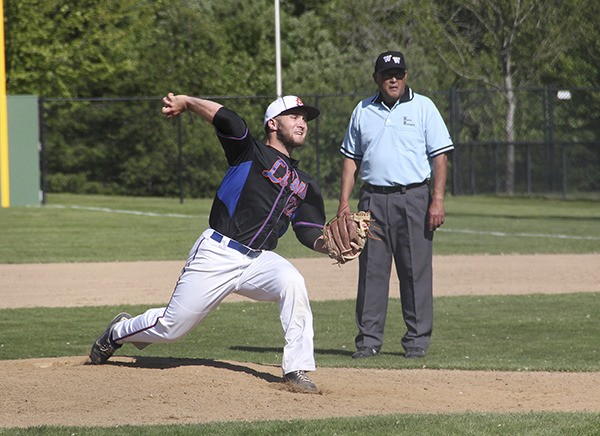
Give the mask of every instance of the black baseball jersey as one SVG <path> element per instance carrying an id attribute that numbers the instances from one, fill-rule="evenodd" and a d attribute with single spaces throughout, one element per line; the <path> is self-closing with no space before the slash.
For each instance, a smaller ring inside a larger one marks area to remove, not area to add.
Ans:
<path id="1" fill-rule="evenodd" d="M 226 108 L 221 108 L 214 117 L 213 124 L 228 161 L 229 168 L 220 185 L 212 205 L 209 222 L 211 228 L 226 236 L 254 249 L 273 250 L 291 223 L 299 242 L 312 249 L 315 241 L 321 234 L 325 216 L 323 200 L 318 186 L 308 174 L 298 169 L 298 161 L 285 155 L 254 138 L 250 133 L 245 121 L 236 114 Z"/>

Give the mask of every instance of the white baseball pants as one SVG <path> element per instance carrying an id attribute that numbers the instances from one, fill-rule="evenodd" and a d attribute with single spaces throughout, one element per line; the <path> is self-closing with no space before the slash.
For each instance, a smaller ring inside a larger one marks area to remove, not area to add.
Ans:
<path id="1" fill-rule="evenodd" d="M 230 244 L 239 245 L 209 228 L 198 239 L 194 245 L 169 302 L 166 307 L 151 309 L 140 315 L 118 323 L 113 329 L 113 340 L 120 344 L 132 343 L 140 348 L 152 343 L 176 341 L 195 327 L 231 293 L 236 293 L 258 301 L 278 302 L 285 339 L 282 362 L 283 374 L 298 370 L 314 371 L 316 367 L 314 358 L 313 329 L 313 320 L 304 278 L 292 264 L 276 253 L 264 250 L 258 257 L 252 258 L 232 248 Z"/>

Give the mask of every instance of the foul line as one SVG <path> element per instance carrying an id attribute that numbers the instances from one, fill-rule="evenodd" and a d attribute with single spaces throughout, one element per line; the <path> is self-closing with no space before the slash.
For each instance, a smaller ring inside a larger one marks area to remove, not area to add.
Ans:
<path id="1" fill-rule="evenodd" d="M 455 229 L 441 228 L 436 231 L 439 231 L 453 233 L 457 233 L 474 234 L 495 236 L 504 237 L 528 237 L 539 238 L 562 239 L 587 240 L 600 240 L 600 237 L 590 236 L 579 236 L 559 234 L 540 234 L 518 233 L 512 233 L 492 231 L 481 231 L 465 229 Z"/>
<path id="2" fill-rule="evenodd" d="M 151 212 L 146 212 L 131 210 L 120 210 L 108 208 L 79 206 L 73 205 L 68 206 L 64 205 L 47 205 L 44 207 L 49 207 L 63 209 L 72 209 L 113 213 L 135 215 L 139 216 L 160 217 L 185 218 L 190 219 L 194 218 L 198 218 L 198 216 L 181 214 L 163 214 Z"/>
<path id="3" fill-rule="evenodd" d="M 526 237 L 537 238 L 560 239 L 585 240 L 600 241 L 600 237 L 590 236 L 581 236 L 558 234 L 542 234 L 520 233 L 513 233 L 493 231 L 482 231 L 467 229 L 462 229 L 440 228 L 437 232 L 459 233 L 485 235 L 501 237 Z M 163 214 L 151 212 L 146 212 L 131 210 L 122 210 L 98 207 L 91 207 L 72 205 L 68 206 L 64 205 L 47 205 L 43 207 L 50 207 L 64 209 L 72 209 L 94 211 L 142 216 L 157 217 L 182 218 L 188 219 L 199 218 L 199 216 L 180 214 Z"/>

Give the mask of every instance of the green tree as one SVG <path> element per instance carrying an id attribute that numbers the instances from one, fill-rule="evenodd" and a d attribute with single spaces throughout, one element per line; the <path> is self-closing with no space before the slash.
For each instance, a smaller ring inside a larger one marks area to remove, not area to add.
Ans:
<path id="1" fill-rule="evenodd" d="M 5 0 L 7 70 L 7 89 L 9 93 L 28 93 L 51 97 L 92 97 L 121 95 L 131 89 L 127 86 L 133 83 L 129 79 L 140 68 L 135 42 L 147 24 L 147 10 L 149 2 L 134 0 L 123 0 L 116 2 L 99 2 L 92 0 L 75 0 L 68 2 L 53 0 L 23 0 L 15 1 Z"/>
<path id="2" fill-rule="evenodd" d="M 477 83 L 502 91 L 505 102 L 504 131 L 506 146 L 506 180 L 505 189 L 508 194 L 514 193 L 515 175 L 515 144 L 516 139 L 515 119 L 518 103 L 515 88 L 538 84 L 544 70 L 556 64 L 560 55 L 571 48 L 574 42 L 568 36 L 576 24 L 575 16 L 569 13 L 572 4 L 558 0 L 452 0 L 444 2 L 429 0 L 423 4 L 425 14 L 419 34 L 431 36 L 426 40 L 446 66 L 466 83 Z"/>
<path id="3" fill-rule="evenodd" d="M 138 97 L 136 101 L 106 103 L 46 101 L 48 151 L 54 154 L 49 166 L 56 175 L 53 183 L 60 188 L 103 192 L 141 185 L 136 194 L 170 195 L 176 191 L 176 177 L 167 174 L 176 166 L 177 145 L 165 136 L 177 137 L 178 126 L 160 116 L 160 96 L 169 91 L 211 97 L 233 107 L 246 119 L 254 135 L 261 136 L 263 110 L 276 93 L 274 4 L 272 0 L 126 0 L 102 3 L 94 0 L 4 0 L 9 94 L 36 94 L 48 98 Z M 476 86 L 499 91 L 504 98 L 490 98 L 491 92 L 471 92 L 458 116 L 474 139 L 484 134 L 512 144 L 538 120 L 525 112 L 538 104 L 533 98 L 526 101 L 513 91 L 522 87 L 558 84 L 575 87 L 600 86 L 600 69 L 595 61 L 600 55 L 597 20 L 600 4 L 595 0 L 281 0 L 282 92 L 299 95 L 322 108 L 322 115 L 311 127 L 310 145 L 297 153 L 303 163 L 334 195 L 339 183 L 339 146 L 352 110 L 357 101 L 376 91 L 371 75 L 375 56 L 386 49 L 403 50 L 410 70 L 409 83 L 415 91 L 430 94 L 445 115 L 449 114 L 446 94 L 432 91 Z M 198 196 L 212 191 L 225 162 L 212 130 L 187 121 L 182 124 L 187 191 Z M 598 97 L 559 107 L 576 117 L 571 140 L 593 141 L 598 135 Z M 514 171 L 514 147 L 507 148 L 507 173 Z M 218 171 L 206 171 L 207 162 L 218 166 Z M 506 190 L 511 192 L 511 175 L 506 180 Z M 593 160 L 588 149 L 580 155 Z M 256 94 L 254 99 L 237 98 Z M 101 173 L 100 164 L 109 168 Z"/>

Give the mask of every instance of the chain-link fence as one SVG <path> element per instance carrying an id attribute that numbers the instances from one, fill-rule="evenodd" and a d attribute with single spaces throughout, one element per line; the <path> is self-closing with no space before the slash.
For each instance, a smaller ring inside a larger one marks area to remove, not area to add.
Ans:
<path id="1" fill-rule="evenodd" d="M 487 90 L 453 90 L 450 95 L 449 124 L 454 141 L 458 144 L 453 159 L 451 184 L 454 194 L 469 194 L 480 193 L 541 195 L 558 194 L 564 197 L 575 197 L 600 192 L 600 125 L 597 120 L 600 116 L 600 89 L 586 89 L 562 90 L 546 88 L 515 90 L 511 110 L 505 93 Z"/>
<path id="2" fill-rule="evenodd" d="M 214 195 L 227 166 L 222 150 L 211 126 L 191 113 L 168 121 L 161 112 L 162 103 L 159 97 L 142 98 L 94 99 L 40 99 L 40 126 L 42 150 L 42 190 L 44 194 L 72 193 L 86 195 L 117 195 L 145 197 L 206 198 Z M 545 89 L 517 89 L 510 95 L 501 91 L 452 89 L 446 92 L 425 93 L 435 102 L 447 123 L 456 147 L 452 159 L 447 189 L 455 195 L 478 194 L 558 195 L 565 197 L 596 196 L 600 193 L 600 142 L 599 135 L 600 89 L 555 90 Z M 319 180 L 325 198 L 338 198 L 342 159 L 339 149 L 352 109 L 365 94 L 303 95 L 305 103 L 319 107 L 322 115 L 310 124 L 307 144 L 293 156 L 301 161 L 301 167 Z M 265 108 L 275 96 L 206 96 L 228 106 L 244 117 L 255 137 L 264 138 L 262 121 Z M 60 201 L 60 195 L 52 195 L 53 201 Z"/>

